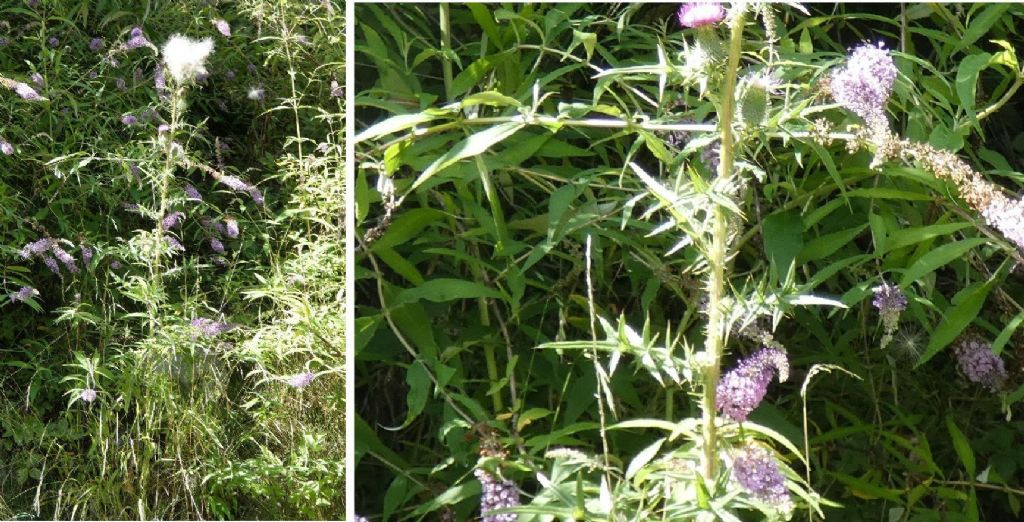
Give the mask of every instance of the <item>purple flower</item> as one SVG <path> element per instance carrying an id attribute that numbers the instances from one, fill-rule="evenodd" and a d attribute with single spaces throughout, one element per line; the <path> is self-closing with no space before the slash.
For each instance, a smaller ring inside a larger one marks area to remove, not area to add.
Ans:
<path id="1" fill-rule="evenodd" d="M 19 291 L 9 294 L 10 300 L 13 302 L 24 302 L 30 298 L 39 295 L 39 291 L 34 288 L 25 286 L 26 287 L 21 287 Z"/>
<path id="2" fill-rule="evenodd" d="M 0 47 L 3 47 L 9 45 L 9 41 L 8 39 L 4 37 L 0 37 Z"/>
<path id="3" fill-rule="evenodd" d="M 29 8 L 34 9 L 38 7 L 39 5 L 39 0 L 27 0 L 26 3 Z"/>
<path id="4" fill-rule="evenodd" d="M 772 454 L 766 449 L 760 446 L 748 445 L 733 461 L 732 475 L 737 482 L 757 499 L 776 506 L 784 506 L 790 503 L 790 496 L 785 484 L 785 480 Z"/>
<path id="5" fill-rule="evenodd" d="M 219 178 L 220 182 L 233 190 L 240 191 L 246 191 L 250 190 L 251 186 L 247 183 L 237 177 L 228 175 L 224 175 Z"/>
<path id="6" fill-rule="evenodd" d="M 121 121 L 124 125 L 128 126 L 132 126 L 136 124 L 138 120 L 134 115 L 130 114 L 125 114 L 127 115 L 122 116 Z"/>
<path id="7" fill-rule="evenodd" d="M 336 80 L 332 80 L 331 84 L 330 97 L 341 97 L 343 94 L 343 89 Z"/>
<path id="8" fill-rule="evenodd" d="M 309 385 L 315 378 L 315 374 L 311 372 L 307 371 L 293 376 L 287 380 L 287 384 L 295 388 L 303 388 Z"/>
<path id="9" fill-rule="evenodd" d="M 849 57 L 846 66 L 835 72 L 831 78 L 831 89 L 834 99 L 842 106 L 853 112 L 870 124 L 885 122 L 884 109 L 897 75 L 897 69 L 888 51 L 879 46 L 864 44 L 855 48 Z"/>
<path id="10" fill-rule="evenodd" d="M 30 75 L 31 81 L 38 87 L 41 89 L 45 87 L 45 82 L 43 77 L 39 72 L 35 72 Z"/>
<path id="11" fill-rule="evenodd" d="M 252 86 L 248 91 L 247 96 L 250 100 L 261 101 L 265 98 L 265 91 L 262 87 L 256 86 Z"/>
<path id="12" fill-rule="evenodd" d="M 224 74 L 226 80 L 229 81 L 234 81 L 236 78 L 236 73 L 233 69 L 228 69 Z"/>
<path id="13" fill-rule="evenodd" d="M 229 217 L 225 218 L 224 227 L 224 234 L 233 239 L 238 238 L 240 232 L 239 227 L 237 221 L 233 218 Z"/>
<path id="14" fill-rule="evenodd" d="M 185 216 L 183 212 L 175 211 L 165 216 L 162 220 L 162 225 L 165 230 L 169 230 L 178 227 L 181 223 Z"/>
<path id="15" fill-rule="evenodd" d="M 80 247 L 81 251 L 81 255 L 83 260 L 83 264 L 88 265 L 93 257 L 95 251 L 90 247 L 83 245 Z"/>
<path id="16" fill-rule="evenodd" d="M 85 402 L 92 403 L 97 397 L 97 393 L 94 389 L 90 388 L 85 388 L 87 389 L 82 390 L 80 394 L 80 399 Z"/>
<path id="17" fill-rule="evenodd" d="M 251 197 L 254 202 L 258 205 L 264 205 L 264 198 L 262 193 L 256 186 L 251 186 L 247 191 Z"/>
<path id="18" fill-rule="evenodd" d="M 251 62 L 247 64 L 247 68 L 248 72 L 252 74 L 256 74 L 257 72 L 257 67 L 253 62 L 252 64 Z"/>
<path id="19" fill-rule="evenodd" d="M 95 37 L 91 39 L 89 45 L 89 49 L 95 52 L 101 51 L 105 47 L 105 43 L 103 38 L 99 37 Z"/>
<path id="20" fill-rule="evenodd" d="M 227 21 L 221 19 L 217 19 L 212 21 L 213 24 L 216 28 L 223 36 L 227 37 L 231 37 L 231 30 L 230 26 Z"/>
<path id="21" fill-rule="evenodd" d="M 48 40 L 48 44 L 53 48 L 57 47 L 60 43 L 58 38 L 55 36 L 50 36 Z"/>
<path id="22" fill-rule="evenodd" d="M 883 281 L 881 285 L 872 289 L 875 294 L 872 304 L 879 312 L 882 322 L 884 332 L 880 344 L 880 348 L 885 348 L 892 339 L 898 327 L 900 315 L 907 307 L 907 298 L 903 292 L 896 286 Z"/>
<path id="23" fill-rule="evenodd" d="M 757 407 L 766 394 L 768 386 L 776 369 L 779 374 L 779 381 L 784 382 L 788 377 L 789 365 L 786 353 L 775 348 L 763 348 L 751 356 L 741 361 L 738 366 L 724 375 L 718 384 L 717 390 L 716 407 L 725 416 L 738 422 L 745 421 L 750 412 Z"/>
<path id="24" fill-rule="evenodd" d="M 225 322 L 220 322 L 205 317 L 201 317 L 192 320 L 190 324 L 200 335 L 207 337 L 213 337 L 232 330 L 237 327 L 237 325 Z M 196 338 L 195 334 L 192 338 Z"/>
<path id="25" fill-rule="evenodd" d="M 48 255 L 43 257 L 43 261 L 44 263 L 50 271 L 59 276 L 61 276 L 60 269 L 56 259 Z"/>
<path id="26" fill-rule="evenodd" d="M 130 34 L 130 38 L 136 38 L 141 37 L 143 36 L 143 32 L 141 28 L 137 26 L 136 26 L 131 29 Z"/>
<path id="27" fill-rule="evenodd" d="M 189 201 L 195 201 L 202 202 L 203 198 L 199 192 L 194 186 L 190 184 L 186 184 L 184 191 Z"/>
<path id="28" fill-rule="evenodd" d="M 88 78 L 90 79 L 94 79 L 98 77 L 98 72 L 94 70 L 93 70 L 88 73 Z"/>
<path id="29" fill-rule="evenodd" d="M 110 264 L 110 268 L 116 270 L 121 269 L 123 265 L 122 264 L 122 263 L 116 260 L 112 260 Z"/>
<path id="30" fill-rule="evenodd" d="M 960 370 L 970 381 L 985 386 L 995 393 L 1001 389 L 1007 378 L 1007 373 L 1002 359 L 991 350 L 991 345 L 977 337 L 969 336 L 961 340 L 954 348 Z"/>
<path id="31" fill-rule="evenodd" d="M 474 470 L 474 474 L 482 485 L 481 502 L 481 522 L 514 522 L 518 519 L 518 515 L 513 513 L 489 514 L 494 510 L 520 506 L 519 493 L 515 483 L 507 479 L 500 480 L 484 470 L 479 468 Z"/>
<path id="32" fill-rule="evenodd" d="M 159 62 L 156 67 L 156 71 L 154 77 L 154 85 L 159 95 L 162 97 L 166 95 L 168 91 L 167 88 L 163 62 Z"/>
<path id="33" fill-rule="evenodd" d="M 724 19 L 725 15 L 725 11 L 721 4 L 717 2 L 698 1 L 683 4 L 679 9 L 677 14 L 679 22 L 683 27 L 692 28 L 702 27 L 707 25 L 716 24 Z"/>
<path id="34" fill-rule="evenodd" d="M 17 83 L 14 88 L 14 91 L 23 99 L 27 100 L 32 101 L 40 99 L 39 95 L 33 88 L 28 85 L 24 83 Z"/>
<path id="35" fill-rule="evenodd" d="M 218 253 L 223 254 L 225 250 L 223 243 L 219 239 L 215 238 L 210 238 L 210 245 L 213 250 Z"/>
<path id="36" fill-rule="evenodd" d="M 167 124 L 160 124 L 157 129 L 159 134 L 160 133 L 165 133 L 169 131 L 171 127 Z"/>
<path id="37" fill-rule="evenodd" d="M 14 149 L 13 145 L 5 140 L 0 139 L 0 151 L 5 155 L 11 155 L 14 153 Z"/>
<path id="38" fill-rule="evenodd" d="M 122 91 L 126 90 L 127 86 L 126 81 L 122 78 L 117 78 L 115 81 L 116 88 Z"/>
<path id="39" fill-rule="evenodd" d="M 140 35 L 138 36 L 133 36 L 123 44 L 122 43 L 121 50 L 131 50 L 152 45 L 145 36 Z M 134 29 L 133 32 L 134 35 Z"/>
<path id="40" fill-rule="evenodd" d="M 75 259 L 58 244 L 55 241 L 50 248 L 56 258 L 72 273 L 76 273 L 79 271 Z"/>
<path id="41" fill-rule="evenodd" d="M 185 247 L 180 243 L 180 241 L 175 238 L 170 236 L 165 236 L 165 242 L 169 248 L 173 251 L 184 251 Z"/>
<path id="42" fill-rule="evenodd" d="M 47 238 L 43 238 L 30 243 L 24 246 L 20 254 L 23 259 L 28 259 L 34 256 L 39 256 L 49 250 L 54 241 L 48 238 Z"/>

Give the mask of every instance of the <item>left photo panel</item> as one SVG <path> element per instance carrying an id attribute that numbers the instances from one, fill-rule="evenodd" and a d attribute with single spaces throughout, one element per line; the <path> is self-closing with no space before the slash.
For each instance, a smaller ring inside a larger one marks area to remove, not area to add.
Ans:
<path id="1" fill-rule="evenodd" d="M 346 266 L 344 149 L 345 7 L 342 1 L 85 2 L 66 0 L 0 0 L 0 519 L 341 520 L 346 514 Z"/>

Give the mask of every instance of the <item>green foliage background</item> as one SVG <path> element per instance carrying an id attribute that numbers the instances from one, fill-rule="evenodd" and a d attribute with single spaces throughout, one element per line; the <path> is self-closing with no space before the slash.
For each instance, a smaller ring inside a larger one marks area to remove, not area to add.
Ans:
<path id="1" fill-rule="evenodd" d="M 31 84 L 33 72 L 42 76 L 45 101 L 27 102 L 5 88 L 0 94 L 0 137 L 14 146 L 13 154 L 0 156 L 0 315 L 0 518 L 105 519 L 288 518 L 344 518 L 344 396 L 343 99 L 331 83 L 344 78 L 344 10 L 341 3 L 249 0 L 234 2 L 8 0 L 0 3 L 0 76 Z M 158 47 L 174 33 L 215 39 L 206 80 L 185 90 L 180 123 L 173 136 L 188 159 L 177 157 L 167 178 L 163 177 L 164 148 L 156 123 L 170 121 L 171 102 L 153 87 L 159 53 L 147 47 L 117 52 L 136 25 Z M 184 252 L 166 251 L 160 268 L 152 266 L 152 238 L 160 219 L 161 185 L 168 181 L 168 210 L 185 212 L 183 227 L 168 231 L 184 245 Z M 23 245 L 47 237 L 61 240 L 81 271 L 56 275 L 39 262 L 20 257 Z M 223 223 L 236 219 L 239 237 L 222 237 L 227 252 L 217 260 L 203 219 Z M 260 188 L 265 204 L 217 182 L 211 171 L 238 177 Z M 203 317 L 239 325 L 217 337 L 200 336 L 190 321 Z M 306 369 L 318 375 L 308 387 L 296 390 L 285 381 Z M 40 295 L 22 304 L 8 298 L 22 286 L 36 287 Z M 230 23 L 231 37 L 221 35 L 212 22 L 220 18 Z M 184 185 L 195 185 L 204 201 L 188 201 Z M 96 402 L 78 400 L 82 388 L 96 388 Z M 104 38 L 103 51 L 89 50 L 90 40 Z M 82 263 L 82 246 L 95 250 L 90 262 Z M 121 123 L 127 113 L 141 119 L 135 126 Z M 265 91 L 262 101 L 249 95 L 257 87 Z M 156 110 L 157 120 L 142 116 Z"/>
<path id="2" fill-rule="evenodd" d="M 609 396 L 617 420 L 699 418 L 698 404 L 685 377 L 677 385 L 665 368 L 687 368 L 689 347 L 702 345 L 703 266 L 699 257 L 651 206 L 648 191 L 630 161 L 672 190 L 700 192 L 713 173 L 699 160 L 715 136 L 660 131 L 648 124 L 713 121 L 712 91 L 702 98 L 699 77 L 687 77 L 682 52 L 695 38 L 674 21 L 675 5 L 577 4 L 543 5 L 452 5 L 449 13 L 433 5 L 356 5 L 356 222 L 357 475 L 378 479 L 357 482 L 356 511 L 383 520 L 445 516 L 464 521 L 477 513 L 480 487 L 473 477 L 481 441 L 495 437 L 510 455 L 502 471 L 530 494 L 560 490 L 537 500 L 546 516 L 569 517 L 598 494 L 594 475 L 577 469 L 546 489 L 535 481 L 537 469 L 558 475 L 545 451 L 571 446 L 597 459 L 606 435 L 612 464 L 621 472 L 658 438 L 655 427 L 600 430 L 598 395 Z M 774 387 L 751 421 L 772 428 L 795 448 L 803 448 L 801 386 L 813 364 L 832 364 L 857 375 L 817 374 L 807 392 L 810 486 L 837 505 L 824 508 L 828 520 L 1002 520 L 1020 517 L 1024 425 L 1020 421 L 1020 354 L 1024 296 L 1019 253 L 928 172 L 892 162 L 874 170 L 869 152 L 848 153 L 841 140 L 821 147 L 805 134 L 819 117 L 839 131 L 858 120 L 832 104 L 822 80 L 841 64 L 848 49 L 863 41 L 885 41 L 901 71 L 887 109 L 896 134 L 955 152 L 989 179 L 1016 194 L 1024 184 L 1019 96 L 1020 4 L 812 5 L 809 16 L 781 4 L 774 9 L 779 90 L 761 118 L 744 125 L 743 186 L 730 283 L 748 311 L 763 308 L 771 320 L 761 319 L 789 351 L 794 377 Z M 991 341 L 1010 369 L 1009 393 L 995 395 L 971 385 L 958 374 L 950 344 L 966 331 Z M 884 279 L 899 284 L 911 300 L 892 346 L 879 350 L 880 327 L 870 291 Z M 606 390 L 600 388 L 589 352 L 553 342 L 591 339 L 590 308 L 612 324 L 602 361 L 623 357 Z M 771 57 L 761 19 L 748 28 L 742 75 L 759 70 Z M 840 301 L 846 308 L 770 304 L 811 293 Z M 615 488 L 615 502 L 643 504 L 644 486 Z M 734 335 L 725 366 L 757 346 Z M 806 468 L 787 447 L 775 446 L 800 478 Z M 613 325 L 621 315 L 624 324 L 650 334 L 638 342 Z M 672 518 L 658 506 L 643 506 L 649 519 Z M 593 261 L 588 285 L 586 257 L 588 237 Z M 602 125 L 612 119 L 637 125 Z"/>

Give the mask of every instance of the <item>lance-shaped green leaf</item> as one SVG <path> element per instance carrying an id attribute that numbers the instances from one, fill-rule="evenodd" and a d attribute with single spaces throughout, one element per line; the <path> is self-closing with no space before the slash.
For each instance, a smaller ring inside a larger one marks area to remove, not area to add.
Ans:
<path id="1" fill-rule="evenodd" d="M 433 162 L 416 180 L 409 191 L 414 190 L 442 170 L 461 160 L 481 154 L 512 135 L 524 127 L 524 123 L 517 121 L 499 124 L 470 136 Z"/>

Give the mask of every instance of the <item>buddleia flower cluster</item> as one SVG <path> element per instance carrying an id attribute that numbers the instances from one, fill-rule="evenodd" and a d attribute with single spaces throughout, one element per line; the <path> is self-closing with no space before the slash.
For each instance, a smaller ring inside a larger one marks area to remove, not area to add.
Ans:
<path id="1" fill-rule="evenodd" d="M 888 345 L 897 329 L 901 313 L 906 309 L 908 301 L 904 293 L 896 286 L 883 281 L 882 284 L 872 289 L 875 295 L 872 301 L 873 306 L 877 309 L 882 320 L 883 330 L 883 337 L 880 343 L 880 347 L 884 348 Z"/>
<path id="2" fill-rule="evenodd" d="M 749 414 L 758 406 L 765 396 L 773 375 L 778 372 L 780 382 L 787 381 L 789 373 L 789 362 L 786 352 L 775 348 L 762 348 L 751 356 L 741 361 L 738 366 L 724 375 L 717 386 L 716 407 L 725 416 L 737 422 L 744 422 Z"/>
<path id="3" fill-rule="evenodd" d="M 1003 360 L 991 350 L 991 345 L 975 336 L 966 336 L 954 348 L 960 370 L 969 381 L 983 386 L 994 392 L 999 391 L 1003 386 L 1007 378 L 1007 374 Z"/>
<path id="4" fill-rule="evenodd" d="M 481 506 L 481 522 L 515 522 L 519 516 L 512 513 L 490 514 L 495 510 L 520 506 L 518 489 L 513 481 L 506 479 L 499 479 L 487 471 L 479 468 L 473 472 L 482 485 Z"/>
<path id="5" fill-rule="evenodd" d="M 842 106 L 864 119 L 867 125 L 849 145 L 852 150 L 869 143 L 876 147 L 872 168 L 891 158 L 917 164 L 941 179 L 955 185 L 964 201 L 981 214 L 988 225 L 996 229 L 1020 249 L 1024 251 L 1024 198 L 1012 198 L 1003 193 L 999 187 L 990 182 L 951 152 L 937 149 L 929 144 L 900 139 L 892 135 L 885 120 L 884 106 L 891 94 L 897 71 L 889 53 L 880 46 L 862 45 L 853 50 L 845 66 L 830 76 L 830 90 L 834 99 Z"/>
<path id="6" fill-rule="evenodd" d="M 74 258 L 60 245 L 59 241 L 49 238 L 43 238 L 25 245 L 20 252 L 21 257 L 26 260 L 34 258 L 40 259 L 54 273 L 60 276 L 62 273 L 57 262 L 58 259 L 70 273 L 78 273 L 79 269 Z"/>
<path id="7" fill-rule="evenodd" d="M 880 45 L 865 44 L 855 48 L 848 58 L 846 65 L 832 75 L 830 84 L 833 97 L 839 104 L 858 115 L 871 127 L 887 127 L 884 107 L 891 94 L 893 85 L 897 75 L 897 70 L 889 52 Z"/>
<path id="8" fill-rule="evenodd" d="M 194 330 L 193 339 L 201 335 L 207 337 L 213 337 L 232 330 L 238 325 L 221 321 L 217 321 L 207 318 L 201 317 L 192 320 L 191 325 Z"/>
<path id="9" fill-rule="evenodd" d="M 771 452 L 762 446 L 750 444 L 739 453 L 734 460 L 732 470 L 733 477 L 739 484 L 756 498 L 774 506 L 782 511 L 789 511 L 792 505 L 789 492 L 785 484 L 785 480 Z"/>

